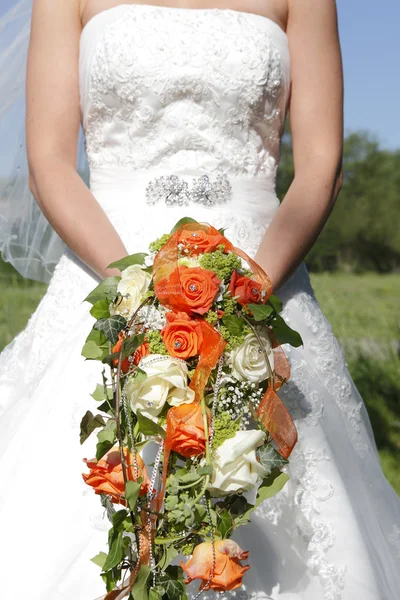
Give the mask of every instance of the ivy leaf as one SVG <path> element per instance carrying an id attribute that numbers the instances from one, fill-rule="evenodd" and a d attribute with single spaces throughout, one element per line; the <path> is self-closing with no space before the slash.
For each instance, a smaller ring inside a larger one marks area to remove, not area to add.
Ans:
<path id="1" fill-rule="evenodd" d="M 133 481 L 127 481 L 125 487 L 125 497 L 128 503 L 130 509 L 133 513 L 136 509 L 136 505 L 139 495 L 141 486 L 139 482 Z"/>
<path id="2" fill-rule="evenodd" d="M 187 223 L 197 223 L 197 221 L 196 220 L 189 217 L 184 217 L 178 221 L 172 229 L 171 232 L 171 234 L 175 233 L 181 226 Z"/>
<path id="3" fill-rule="evenodd" d="M 244 321 L 240 318 L 234 315 L 227 315 L 222 318 L 223 324 L 228 330 L 231 335 L 236 336 L 240 335 L 243 329 Z"/>
<path id="4" fill-rule="evenodd" d="M 139 431 L 144 435 L 159 435 L 165 439 L 166 434 L 163 428 L 152 420 L 141 414 L 141 413 L 138 409 L 137 414 L 138 421 L 139 427 Z"/>
<path id="5" fill-rule="evenodd" d="M 86 301 L 94 305 L 96 303 L 100 300 L 104 300 L 113 301 L 117 294 L 117 287 L 121 277 L 114 276 L 103 279 L 99 285 L 86 297 L 84 301 Z"/>
<path id="6" fill-rule="evenodd" d="M 250 311 L 252 312 L 254 320 L 257 321 L 262 321 L 266 319 L 273 312 L 273 308 L 271 306 L 259 304 L 248 304 L 247 306 Z"/>
<path id="7" fill-rule="evenodd" d="M 186 597 L 185 585 L 183 581 L 177 580 L 172 579 L 167 582 L 164 582 L 163 585 L 165 589 L 165 592 L 169 600 L 182 600 L 183 597 Z"/>
<path id="8" fill-rule="evenodd" d="M 145 253 L 136 253 L 123 258 L 114 262 L 110 264 L 107 268 L 116 268 L 122 271 L 128 267 L 134 265 L 143 265 L 145 262 L 145 258 L 149 255 Z"/>
<path id="9" fill-rule="evenodd" d="M 104 300 L 100 300 L 93 305 L 90 311 L 90 313 L 94 318 L 99 319 L 106 318 L 110 317 L 109 303 L 108 301 L 103 299 Z"/>
<path id="10" fill-rule="evenodd" d="M 101 552 L 90 560 L 98 566 L 103 570 L 103 567 L 107 558 L 107 554 L 103 552 Z"/>
<path id="11" fill-rule="evenodd" d="M 115 567 L 120 563 L 124 556 L 123 535 L 122 531 L 117 534 L 112 543 L 106 560 L 103 566 L 103 571 L 108 571 Z"/>
<path id="12" fill-rule="evenodd" d="M 131 594 L 135 600 L 148 600 L 148 590 L 147 586 L 148 580 L 151 574 L 151 570 L 147 565 L 142 564 L 139 569 L 135 582 L 131 590 Z"/>
<path id="13" fill-rule="evenodd" d="M 92 329 L 87 338 L 81 353 L 86 359 L 96 360 L 101 358 L 106 350 L 108 351 L 107 339 L 104 334 L 100 331 Z"/>
<path id="14" fill-rule="evenodd" d="M 283 466 L 289 462 L 289 461 L 282 457 L 270 444 L 259 447 L 256 451 L 256 454 L 260 462 L 266 471 L 265 475 L 269 475 L 273 470 L 279 469 Z"/>
<path id="15" fill-rule="evenodd" d="M 108 341 L 114 344 L 118 339 L 119 334 L 121 330 L 123 330 L 126 325 L 126 320 L 123 316 L 119 315 L 114 315 L 108 318 L 104 318 L 99 320 L 94 324 L 93 329 L 103 332 Z"/>
<path id="16" fill-rule="evenodd" d="M 141 344 L 143 344 L 145 338 L 145 334 L 144 333 L 138 334 L 124 339 L 121 350 L 122 354 L 122 360 L 133 354 Z"/>
<path id="17" fill-rule="evenodd" d="M 98 414 L 95 417 L 89 409 L 85 414 L 81 421 L 80 428 L 80 444 L 83 444 L 86 440 L 96 428 L 104 426 L 105 422 L 102 416 Z"/>
<path id="18" fill-rule="evenodd" d="M 294 347 L 300 347 L 303 343 L 302 339 L 299 333 L 289 327 L 282 317 L 279 315 L 277 313 L 271 323 L 271 325 L 273 332 L 280 344 L 289 344 Z"/>
<path id="19" fill-rule="evenodd" d="M 106 399 L 105 390 L 105 388 L 103 384 L 97 384 L 95 391 L 91 394 L 92 398 L 97 401 L 101 401 Z M 107 398 L 112 401 L 113 395 L 112 388 L 106 387 L 107 393 Z"/>
<path id="20" fill-rule="evenodd" d="M 273 295 L 271 295 L 270 297 L 269 295 L 268 303 L 272 306 L 273 310 L 277 312 L 278 313 L 282 311 L 283 306 L 281 301 L 277 296 Z"/>

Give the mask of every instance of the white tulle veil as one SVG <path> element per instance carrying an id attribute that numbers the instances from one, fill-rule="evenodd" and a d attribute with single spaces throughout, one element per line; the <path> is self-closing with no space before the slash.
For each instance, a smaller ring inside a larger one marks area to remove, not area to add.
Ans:
<path id="1" fill-rule="evenodd" d="M 26 63 L 29 41 L 32 6 L 33 0 L 5 0 L 7 6 L 0 7 L 0 250 L 3 260 L 11 263 L 19 273 L 28 278 L 49 282 L 54 268 L 65 248 L 64 243 L 52 228 L 38 206 L 28 187 L 28 164 L 26 152 L 25 117 L 25 97 Z M 82 130 L 79 138 L 78 161 L 77 170 L 86 180 L 87 174 L 87 165 L 83 142 Z"/>

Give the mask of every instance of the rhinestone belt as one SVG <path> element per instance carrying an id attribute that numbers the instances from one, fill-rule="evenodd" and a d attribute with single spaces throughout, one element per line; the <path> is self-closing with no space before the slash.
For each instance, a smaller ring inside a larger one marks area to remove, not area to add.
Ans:
<path id="1" fill-rule="evenodd" d="M 155 178 L 148 183 L 145 192 L 146 204 L 153 205 L 163 200 L 167 206 L 182 206 L 187 205 L 192 202 L 209 206 L 223 203 L 231 198 L 232 188 L 230 183 L 226 174 L 218 174 L 214 182 L 211 182 L 208 175 L 204 174 L 198 178 L 193 179 L 191 188 L 188 182 L 176 175 L 160 176 Z"/>

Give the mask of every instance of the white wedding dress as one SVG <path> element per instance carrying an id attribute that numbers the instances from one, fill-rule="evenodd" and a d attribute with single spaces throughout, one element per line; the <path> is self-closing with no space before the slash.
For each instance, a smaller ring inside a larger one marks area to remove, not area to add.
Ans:
<path id="1" fill-rule="evenodd" d="M 184 215 L 226 229 L 227 238 L 253 256 L 279 204 L 274 189 L 283 123 L 287 107 L 290 84 L 290 66 L 287 36 L 276 23 L 260 15 L 225 9 L 187 9 L 125 4 L 98 13 L 83 29 L 80 48 L 80 85 L 82 120 L 91 175 L 91 190 L 121 235 L 129 252 L 146 251 L 149 242 L 168 230 Z M 400 501 L 383 475 L 366 410 L 351 380 L 340 348 L 315 299 L 305 267 L 301 266 L 287 284 L 277 291 L 284 302 L 284 318 L 302 335 L 304 347 L 287 350 L 293 375 L 281 395 L 296 422 L 299 438 L 287 469 L 291 479 L 282 492 L 258 509 L 250 525 L 236 532 L 235 539 L 249 552 L 251 568 L 244 577 L 245 587 L 222 598 L 290 600 L 398 600 L 400 596 Z M 85 297 L 98 280 L 68 249 L 58 263 L 48 290 L 27 326 L 0 355 L 0 473 L 1 597 L 10 600 L 91 600 L 105 593 L 99 570 L 89 559 L 106 548 L 108 522 L 97 496 L 82 481 L 83 459 L 93 457 L 95 438 L 79 446 L 79 423 L 86 409 L 97 410 L 89 395 L 101 380 L 101 364 L 83 360 L 80 351 L 93 323 Z M 187 206 L 146 203 L 146 185 L 160 174 L 175 174 L 189 182 L 205 173 L 213 181 L 218 173 L 226 173 L 232 186 L 232 199 L 209 206 L 191 201 Z"/>

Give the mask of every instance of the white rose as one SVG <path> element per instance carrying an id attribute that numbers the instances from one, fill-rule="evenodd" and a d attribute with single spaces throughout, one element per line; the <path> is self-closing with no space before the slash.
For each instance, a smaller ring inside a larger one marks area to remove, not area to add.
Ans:
<path id="1" fill-rule="evenodd" d="M 114 309 L 114 314 L 118 314 L 129 317 L 136 311 L 149 287 L 151 280 L 151 275 L 145 271 L 138 265 L 131 265 L 122 271 L 122 276 L 117 288 L 118 292 L 124 297 L 118 300 L 117 305 Z"/>
<path id="2" fill-rule="evenodd" d="M 260 430 L 241 430 L 236 433 L 234 437 L 226 440 L 216 450 L 213 465 L 213 473 L 209 488 L 210 492 L 214 495 L 219 495 L 229 493 L 235 493 L 239 491 L 247 491 L 253 488 L 256 484 L 260 482 L 265 472 L 264 467 L 258 462 L 255 451 L 258 446 L 262 445 L 265 439 L 265 433 Z"/>
<path id="3" fill-rule="evenodd" d="M 124 387 L 125 392 L 134 412 L 140 410 L 142 414 L 155 422 L 167 401 L 171 405 L 176 406 L 185 403 L 191 403 L 194 399 L 194 391 L 189 388 L 187 384 L 188 380 L 188 371 L 186 363 L 180 360 L 167 356 L 155 354 L 151 354 L 141 359 L 139 366 L 147 374 L 147 378 L 140 384 L 140 377 L 136 380 L 133 376 L 128 380 Z"/>
<path id="4" fill-rule="evenodd" d="M 253 333 L 249 333 L 245 338 L 243 343 L 239 346 L 233 349 L 230 354 L 230 358 L 232 369 L 232 375 L 239 380 L 246 380 L 255 383 L 259 383 L 265 380 L 269 377 L 269 372 L 263 351 L 257 338 Z M 274 368 L 274 356 L 271 342 L 265 329 L 259 329 L 257 332 L 261 340 L 268 357 L 272 371 Z"/>

